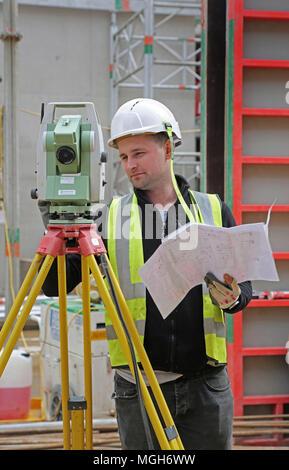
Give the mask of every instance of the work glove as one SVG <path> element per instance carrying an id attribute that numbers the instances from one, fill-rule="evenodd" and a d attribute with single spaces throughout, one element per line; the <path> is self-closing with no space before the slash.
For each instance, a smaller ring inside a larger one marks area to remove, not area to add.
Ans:
<path id="1" fill-rule="evenodd" d="M 212 302 L 214 305 L 218 305 L 222 309 L 230 309 L 237 305 L 238 301 L 241 291 L 236 281 L 232 276 L 228 274 L 224 274 L 224 279 L 225 283 L 222 282 L 213 275 L 212 273 L 208 272 L 204 279 L 207 285 Z"/>

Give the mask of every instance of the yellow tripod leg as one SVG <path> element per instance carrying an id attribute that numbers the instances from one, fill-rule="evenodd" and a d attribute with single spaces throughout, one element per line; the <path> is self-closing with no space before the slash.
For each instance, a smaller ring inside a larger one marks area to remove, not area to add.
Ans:
<path id="1" fill-rule="evenodd" d="M 141 342 L 134 322 L 128 308 L 124 297 L 110 263 L 110 262 L 106 254 L 105 256 L 109 268 L 111 279 L 113 283 L 122 313 L 126 324 L 129 331 L 145 372 L 148 379 L 157 402 L 165 423 L 168 428 L 175 427 L 170 411 L 164 398 L 160 387 L 153 370 L 145 350 Z M 177 437 L 169 441 L 172 450 L 184 450 L 179 434 Z"/>
<path id="2" fill-rule="evenodd" d="M 54 257 L 51 255 L 47 255 L 36 278 L 20 314 L 17 320 L 6 344 L 1 355 L 0 362 L 0 376 L 1 376 L 9 359 L 11 354 L 22 331 L 38 294 L 54 260 Z M 21 292 L 20 298 L 23 294 Z M 30 274 L 31 278 L 32 276 L 31 272 Z"/>
<path id="3" fill-rule="evenodd" d="M 7 338 L 15 320 L 24 300 L 24 299 L 27 294 L 35 276 L 35 275 L 39 268 L 42 259 L 43 259 L 44 255 L 36 254 L 31 264 L 27 273 L 20 289 L 18 293 L 7 317 L 4 323 L 0 333 L 0 350 L 1 350 Z"/>
<path id="4" fill-rule="evenodd" d="M 91 322 L 90 299 L 90 289 L 89 266 L 87 257 L 83 256 L 81 258 L 82 277 L 83 301 L 83 332 L 84 354 L 84 369 L 85 391 L 85 397 L 87 406 L 85 415 L 86 429 L 86 449 L 91 450 L 93 445 L 92 426 L 92 376 L 91 353 Z"/>
<path id="5" fill-rule="evenodd" d="M 126 336 L 109 292 L 105 284 L 98 266 L 93 255 L 89 255 L 90 268 L 95 279 L 101 297 L 105 306 L 108 311 L 125 355 L 127 359 L 131 371 L 135 376 L 131 356 L 130 350 Z M 160 445 L 163 450 L 170 450 L 171 446 L 163 429 L 158 415 L 156 411 L 150 395 L 148 391 L 143 378 L 138 368 L 137 368 L 146 409 Z"/>
<path id="6" fill-rule="evenodd" d="M 71 417 L 72 437 L 72 450 L 84 450 L 84 410 L 72 410 L 71 413 Z"/>
<path id="7" fill-rule="evenodd" d="M 62 398 L 63 435 L 63 442 L 64 450 L 70 450 L 70 416 L 68 408 L 69 394 L 69 372 L 68 349 L 67 315 L 66 279 L 66 270 L 65 255 L 58 255 L 57 259 L 58 267 L 58 283 L 59 305 L 59 314 L 60 336 L 61 367 Z"/>

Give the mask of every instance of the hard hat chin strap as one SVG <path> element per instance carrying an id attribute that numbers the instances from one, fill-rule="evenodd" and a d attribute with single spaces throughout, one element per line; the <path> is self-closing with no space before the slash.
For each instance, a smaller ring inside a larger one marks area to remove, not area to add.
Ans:
<path id="1" fill-rule="evenodd" d="M 193 215 L 183 197 L 179 189 L 175 176 L 173 168 L 174 152 L 174 146 L 173 135 L 172 126 L 169 122 L 165 121 L 163 121 L 164 126 L 171 144 L 171 158 L 170 163 L 171 177 L 174 189 L 177 195 L 178 199 L 188 218 L 190 222 L 195 222 Z"/>

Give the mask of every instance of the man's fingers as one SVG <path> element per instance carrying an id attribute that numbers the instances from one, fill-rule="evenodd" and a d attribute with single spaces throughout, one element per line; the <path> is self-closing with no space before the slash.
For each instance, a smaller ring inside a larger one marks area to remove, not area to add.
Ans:
<path id="1" fill-rule="evenodd" d="M 240 291 L 241 292 L 237 282 L 230 274 L 226 273 L 225 275 L 224 273 L 224 278 L 225 282 L 229 285 L 233 292 L 234 296 L 238 297 L 240 295 Z"/>
<path id="2" fill-rule="evenodd" d="M 226 273 L 224 275 L 224 279 L 227 284 L 231 285 L 233 283 L 234 279 L 230 274 Z"/>
<path id="3" fill-rule="evenodd" d="M 224 298 L 224 294 L 221 292 L 215 287 L 210 287 L 209 290 L 211 294 L 218 302 L 223 300 Z"/>
<path id="4" fill-rule="evenodd" d="M 209 289 L 210 295 L 213 302 L 218 304 L 222 308 L 230 308 L 236 301 L 240 295 L 241 291 L 237 282 L 234 277 L 227 273 L 224 274 L 224 278 L 225 284 L 217 279 L 212 273 L 206 273 L 205 280 Z"/>

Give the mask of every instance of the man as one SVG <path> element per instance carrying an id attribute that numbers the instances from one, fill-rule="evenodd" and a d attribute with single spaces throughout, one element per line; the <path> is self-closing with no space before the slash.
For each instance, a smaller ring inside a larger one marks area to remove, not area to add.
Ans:
<path id="1" fill-rule="evenodd" d="M 193 288 L 170 315 L 164 320 L 137 272 L 139 268 L 156 250 L 165 236 L 189 221 L 230 227 L 236 224 L 228 206 L 215 195 L 208 195 L 190 190 L 184 178 L 172 174 L 171 162 L 175 146 L 181 143 L 180 129 L 172 113 L 162 104 L 154 100 L 140 98 L 129 101 L 120 107 L 112 121 L 109 145 L 118 149 L 122 166 L 133 186 L 134 193 L 112 201 L 107 214 L 97 221 L 99 230 L 103 237 L 113 269 L 116 274 L 148 356 L 155 371 L 185 450 L 230 449 L 232 437 L 233 399 L 226 369 L 226 352 L 225 329 L 223 312 L 233 314 L 243 309 L 251 299 L 252 292 L 250 282 L 237 283 L 228 273 L 224 273 L 225 285 L 207 276 L 205 284 Z M 107 314 L 106 322 L 111 361 L 116 370 L 114 395 L 120 436 L 123 449 L 147 449 L 148 445 L 139 405 L 136 387 Z M 81 280 L 80 258 L 76 255 L 68 255 L 67 260 L 67 277 L 68 291 L 72 290 Z M 56 270 L 52 269 L 42 288 L 47 295 L 57 295 Z M 153 434 L 154 447 L 158 449 L 158 444 Z"/>

